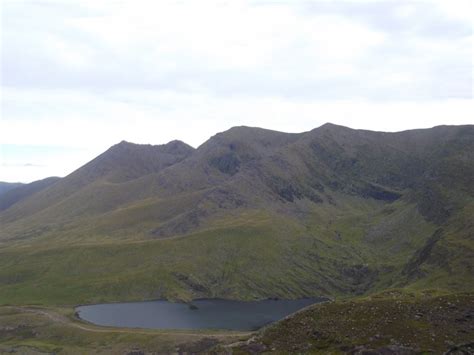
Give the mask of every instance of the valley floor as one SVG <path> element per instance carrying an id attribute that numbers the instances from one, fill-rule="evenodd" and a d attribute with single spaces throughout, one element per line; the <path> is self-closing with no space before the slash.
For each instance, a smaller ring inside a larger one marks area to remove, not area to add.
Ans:
<path id="1" fill-rule="evenodd" d="M 99 327 L 77 320 L 74 316 L 72 308 L 21 306 L 0 306 L 0 353 L 18 352 L 23 354 L 54 353 L 74 354 L 79 353 L 127 354 L 176 353 L 218 353 L 251 354 L 271 352 L 280 353 L 307 353 L 338 354 L 342 353 L 369 354 L 406 354 L 429 353 L 470 354 L 474 352 L 474 293 L 442 294 L 427 291 L 419 292 L 393 290 L 370 296 L 341 300 L 312 306 L 255 333 L 216 331 L 166 331 Z"/>
<path id="2" fill-rule="evenodd" d="M 215 331 L 170 331 L 101 327 L 77 320 L 74 316 L 72 308 L 2 306 L 0 310 L 0 353 L 43 354 L 59 353 L 64 354 L 90 353 L 99 354 L 138 354 L 159 353 L 200 352 L 211 348 L 218 344 L 229 344 L 249 337 L 251 333 L 245 332 Z"/>

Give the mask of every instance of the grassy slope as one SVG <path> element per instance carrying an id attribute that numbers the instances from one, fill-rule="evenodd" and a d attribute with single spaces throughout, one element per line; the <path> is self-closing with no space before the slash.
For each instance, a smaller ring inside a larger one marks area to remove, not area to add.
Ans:
<path id="1" fill-rule="evenodd" d="M 135 177 L 136 166 L 120 160 L 122 169 L 115 171 L 115 157 L 106 156 L 106 170 L 96 160 L 92 169 L 83 169 L 71 179 L 65 178 L 58 187 L 40 192 L 35 199 L 19 202 L 0 216 L 0 304 L 66 306 L 84 303 L 165 298 L 186 300 L 197 297 L 221 297 L 239 299 L 274 297 L 288 298 L 317 295 L 347 298 L 401 286 L 416 294 L 414 301 L 403 297 L 401 306 L 410 311 L 414 302 L 425 308 L 433 305 L 418 292 L 432 287 L 447 292 L 473 291 L 474 259 L 474 209 L 472 185 L 473 168 L 469 136 L 450 142 L 451 133 L 438 130 L 408 139 L 404 133 L 380 137 L 369 132 L 334 129 L 330 126 L 321 131 L 310 132 L 301 140 L 275 132 L 268 137 L 264 130 L 251 131 L 251 140 L 241 138 L 242 129 L 231 130 L 201 148 L 190 158 L 169 168 L 156 161 L 156 171 Z M 154 338 L 135 334 L 97 336 L 65 329 L 32 316 L 2 314 L 2 324 L 33 323 L 33 328 L 2 332 L 1 344 L 34 346 L 45 351 L 95 349 L 110 351 L 129 349 L 139 342 L 156 351 L 167 351 L 176 346 L 176 339 L 166 336 Z M 294 324 L 296 347 L 309 343 L 339 351 L 343 345 L 385 346 L 389 336 L 382 342 L 367 341 L 373 325 L 379 327 L 379 314 L 360 323 L 360 318 L 349 318 L 368 334 L 347 331 L 348 338 L 307 339 L 307 329 Z M 327 317 L 318 320 L 314 313 L 306 320 L 318 331 L 328 325 L 317 322 L 338 319 L 330 325 L 342 330 L 350 323 L 339 322 L 354 306 L 359 315 L 378 302 L 390 313 L 398 303 L 386 298 L 328 305 Z M 424 331 L 419 337 L 425 337 L 431 329 L 426 323 L 412 323 L 401 316 L 392 320 L 398 324 L 408 323 Z M 376 198 L 398 193 L 402 197 L 393 202 Z M 269 332 L 266 345 L 271 348 L 275 340 Z M 172 162 L 182 160 L 182 155 L 167 157 Z M 420 344 L 443 349 L 424 340 Z M 462 303 L 470 304 L 469 298 L 462 298 Z M 465 338 L 452 336 L 456 342 Z"/>
<path id="2" fill-rule="evenodd" d="M 24 308 L 0 307 L 0 353 L 43 354 L 43 353 L 80 354 L 92 353 L 97 354 L 111 354 L 140 353 L 140 351 L 148 353 L 174 353 L 179 350 L 196 352 L 211 347 L 218 343 L 224 344 L 234 342 L 244 335 L 235 332 L 199 331 L 194 332 L 178 331 L 167 331 L 97 327 L 75 320 L 71 309 L 56 308 Z"/>
<path id="3" fill-rule="evenodd" d="M 233 348 L 234 353 L 258 353 L 270 351 L 280 353 L 309 353 L 336 354 L 352 352 L 360 353 L 371 350 L 371 353 L 401 353 L 405 354 L 426 353 L 441 353 L 458 348 L 462 345 L 465 352 L 459 351 L 453 353 L 467 354 L 474 350 L 474 328 L 472 322 L 474 315 L 474 294 L 442 294 L 424 291 L 420 293 L 393 290 L 368 297 L 317 305 L 302 311 L 261 331 L 256 337 Z"/>
<path id="4" fill-rule="evenodd" d="M 54 185 L 12 206 L 0 215 L 0 303 L 40 303 L 59 304 L 166 297 L 187 299 L 198 296 L 215 296 L 246 299 L 271 296 L 294 297 L 309 295 L 349 295 L 409 284 L 419 288 L 435 286 L 458 290 L 472 290 L 473 245 L 472 206 L 472 127 L 447 127 L 390 134 L 352 130 L 330 124 L 304 134 L 291 134 L 241 127 L 217 135 L 195 151 L 179 142 L 157 147 L 121 143 Z"/>
<path id="5" fill-rule="evenodd" d="M 0 304 L 71 304 L 108 301 L 151 299 L 161 298 L 184 299 L 206 296 L 245 299 L 272 297 L 292 298 L 313 295 L 328 295 L 332 296 L 352 294 L 389 287 L 395 282 L 404 282 L 401 273 L 404 266 L 412 257 L 413 251 L 421 248 L 437 228 L 420 217 L 414 207 L 401 201 L 390 205 L 354 198 L 345 198 L 343 211 L 330 205 L 322 205 L 306 218 L 306 227 L 293 218 L 276 215 L 260 210 L 245 210 L 210 221 L 206 229 L 181 237 L 150 240 L 122 240 L 101 238 L 101 242 L 79 238 L 80 242 L 72 244 L 63 243 L 60 234 L 2 249 L 0 263 Z M 463 285 L 449 286 L 459 290 L 471 287 L 470 283 Z M 440 287 L 448 285 L 449 278 L 444 283 L 436 280 Z M 374 239 L 383 244 L 374 249 Z M 387 239 L 380 242 L 380 235 Z"/>

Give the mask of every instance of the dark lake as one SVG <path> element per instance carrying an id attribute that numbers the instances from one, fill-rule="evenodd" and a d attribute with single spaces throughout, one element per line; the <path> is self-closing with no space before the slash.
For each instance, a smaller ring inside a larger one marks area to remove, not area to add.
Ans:
<path id="1" fill-rule="evenodd" d="M 192 302 L 193 308 L 188 304 L 171 302 L 162 300 L 141 302 L 101 304 L 81 306 L 76 308 L 80 318 L 97 325 L 107 326 L 137 328 L 168 329 L 204 329 L 255 330 L 267 324 L 283 318 L 288 315 L 304 307 L 328 300 L 324 298 L 306 298 L 295 300 L 266 300 L 245 302 L 217 299 L 199 299 Z"/>

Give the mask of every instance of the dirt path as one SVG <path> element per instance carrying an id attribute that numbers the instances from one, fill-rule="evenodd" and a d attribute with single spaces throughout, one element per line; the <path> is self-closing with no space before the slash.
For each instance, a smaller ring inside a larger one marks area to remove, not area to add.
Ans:
<path id="1" fill-rule="evenodd" d="M 102 329 L 97 326 L 77 322 L 72 320 L 67 317 L 50 310 L 26 307 L 8 306 L 6 308 L 14 309 L 21 312 L 28 312 L 43 316 L 55 322 L 76 328 L 85 331 L 101 333 L 127 333 L 151 335 L 181 335 L 185 336 L 208 337 L 226 338 L 233 337 L 250 336 L 253 332 L 231 332 L 225 333 L 221 332 L 219 333 L 201 332 L 203 333 L 188 331 L 178 331 L 156 330 L 151 329 L 149 330 L 143 330 L 128 328 L 124 329 L 112 328 L 104 328 Z"/>

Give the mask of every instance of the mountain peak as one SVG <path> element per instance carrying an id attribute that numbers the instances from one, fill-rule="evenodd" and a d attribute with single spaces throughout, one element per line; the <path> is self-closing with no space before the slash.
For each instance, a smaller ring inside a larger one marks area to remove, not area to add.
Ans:
<path id="1" fill-rule="evenodd" d="M 71 174 L 78 182 L 77 186 L 83 186 L 99 178 L 106 178 L 110 181 L 117 182 L 122 182 L 134 179 L 144 175 L 157 172 L 177 163 L 188 157 L 195 149 L 181 141 L 174 140 L 166 144 L 159 145 L 143 144 L 137 144 L 123 140 L 116 144 L 87 164 Z"/>
<path id="2" fill-rule="evenodd" d="M 217 151 L 220 149 L 228 149 L 237 152 L 245 152 L 246 156 L 254 155 L 259 156 L 270 152 L 279 147 L 283 146 L 296 140 L 301 134 L 287 133 L 262 128 L 245 126 L 236 126 L 213 136 L 199 147 L 200 150 L 208 151 L 209 149 Z M 218 149 L 215 147 L 221 147 Z"/>
<path id="3" fill-rule="evenodd" d="M 316 130 L 321 130 L 319 129 L 326 130 L 338 130 L 343 129 L 347 130 L 351 128 L 349 128 L 341 125 L 339 125 L 329 122 L 326 123 L 315 129 Z"/>
<path id="4" fill-rule="evenodd" d="M 123 140 L 118 143 L 114 145 L 116 146 L 131 146 L 138 145 L 138 144 L 126 141 L 127 140 Z"/>
<path id="5" fill-rule="evenodd" d="M 162 146 L 175 151 L 180 150 L 190 150 L 190 151 L 194 150 L 194 148 L 186 143 L 180 140 L 173 140 L 169 142 Z"/>

